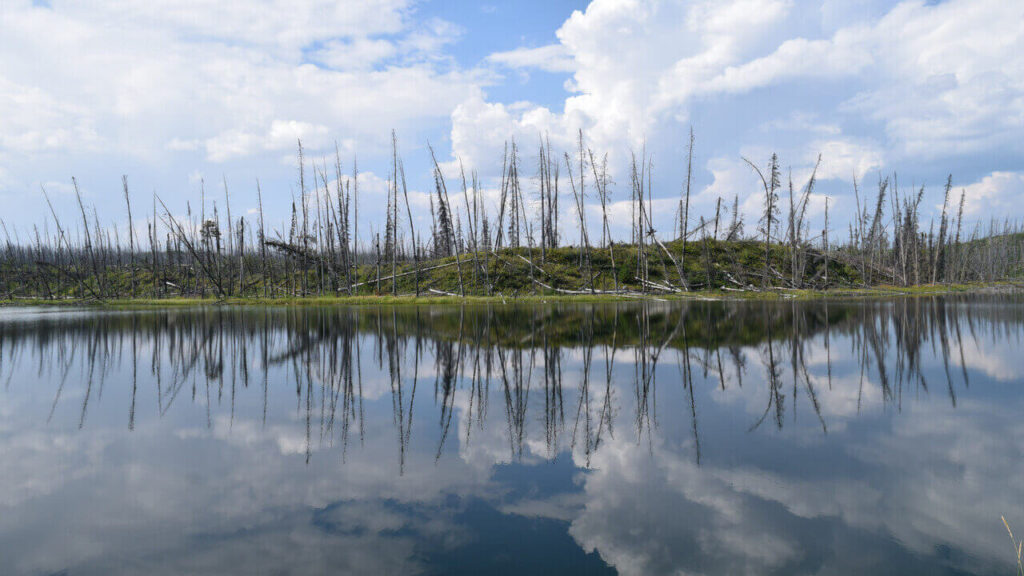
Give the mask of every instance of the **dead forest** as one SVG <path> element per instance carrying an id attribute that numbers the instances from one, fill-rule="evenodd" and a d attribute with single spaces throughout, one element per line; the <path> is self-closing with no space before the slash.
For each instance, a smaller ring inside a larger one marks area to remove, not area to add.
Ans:
<path id="1" fill-rule="evenodd" d="M 281 298 L 365 295 L 419 296 L 425 295 L 509 297 L 554 294 L 668 294 L 699 290 L 750 291 L 1005 281 L 1020 278 L 1024 269 L 1024 231 L 1019 222 L 1006 220 L 964 225 L 965 191 L 956 191 L 951 174 L 945 179 L 939 215 L 924 217 L 921 208 L 938 203 L 923 188 L 902 189 L 896 175 L 880 176 L 870 191 L 864 183 L 853 181 L 854 215 L 838 223 L 825 196 L 823 225 L 812 227 L 808 211 L 815 194 L 818 165 L 805 182 L 795 183 L 775 154 L 764 163 L 743 158 L 757 178 L 763 209 L 757 221 L 744 221 L 738 190 L 733 198 L 718 198 L 714 213 L 696 214 L 691 210 L 694 137 L 691 133 L 672 231 L 654 229 L 653 162 L 646 152 L 632 155 L 627 175 L 618 174 L 618 201 L 627 188 L 631 210 L 628 237 L 614 238 L 612 231 L 628 227 L 610 216 L 613 183 L 607 156 L 593 152 L 579 131 L 574 150 L 557 152 L 545 138 L 529 153 L 513 141 L 505 146 L 497 200 L 485 201 L 480 175 L 458 163 L 457 178 L 447 174 L 430 146 L 433 186 L 430 195 L 430 229 L 417 228 L 397 137 L 393 132 L 384 222 L 361 215 L 358 162 L 344 168 L 341 157 L 309 159 L 298 141 L 298 184 L 285 225 L 270 226 L 263 210 L 264 189 L 255 181 L 258 203 L 255 214 L 232 216 L 229 183 L 214 193 L 202 183 L 200 205 L 170 208 L 156 192 L 144 200 L 132 194 L 127 176 L 121 179 L 125 213 L 114 216 L 116 224 L 102 225 L 96 209 L 84 204 L 77 179 L 72 178 L 78 218 L 62 221 L 45 189 L 40 192 L 53 220 L 31 226 L 31 236 L 0 219 L 4 244 L 0 254 L 0 299 L 90 300 L 192 298 Z"/>

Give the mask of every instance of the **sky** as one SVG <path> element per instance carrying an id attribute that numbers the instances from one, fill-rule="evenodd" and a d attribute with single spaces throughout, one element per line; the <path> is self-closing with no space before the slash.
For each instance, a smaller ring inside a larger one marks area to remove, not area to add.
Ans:
<path id="1" fill-rule="evenodd" d="M 670 236 L 685 174 L 689 129 L 695 132 L 692 220 L 713 216 L 719 197 L 729 207 L 736 198 L 751 232 L 763 199 L 756 174 L 743 158 L 762 166 L 777 152 L 785 179 L 803 187 L 820 153 L 822 159 L 809 211 L 814 226 L 821 226 L 827 196 L 833 236 L 845 236 L 846 223 L 856 210 L 855 178 L 865 199 L 875 195 L 879 178 L 896 176 L 901 194 L 925 185 L 925 219 L 939 213 L 947 174 L 952 174 L 956 199 L 963 192 L 967 225 L 1024 216 L 1024 5 L 1003 0 L 884 1 L 804 0 L 615 0 L 488 3 L 399 0 L 268 0 L 249 2 L 142 0 L 0 0 L 0 219 L 21 238 L 50 223 L 43 188 L 65 220 L 76 216 L 72 175 L 103 225 L 127 225 L 121 178 L 126 175 L 138 219 L 151 210 L 154 191 L 177 214 L 198 206 L 204 185 L 208 211 L 228 187 L 234 216 L 254 217 L 258 178 L 270 227 L 282 228 L 299 185 L 297 142 L 301 138 L 308 163 L 332 165 L 336 145 L 346 174 L 359 162 L 362 217 L 383 219 L 393 129 L 404 160 L 415 222 L 429 222 L 429 193 L 433 186 L 428 142 L 450 178 L 475 170 L 493 214 L 504 146 L 512 137 L 520 144 L 525 193 L 536 195 L 536 150 L 541 137 L 573 155 L 577 129 L 598 158 L 609 155 L 612 229 L 628 235 L 630 156 L 647 154 L 652 164 L 655 227 Z M 588 217 L 595 223 L 599 201 L 588 186 Z M 564 201 L 566 223 L 575 218 Z M 562 237 L 576 234 L 567 223 Z"/>

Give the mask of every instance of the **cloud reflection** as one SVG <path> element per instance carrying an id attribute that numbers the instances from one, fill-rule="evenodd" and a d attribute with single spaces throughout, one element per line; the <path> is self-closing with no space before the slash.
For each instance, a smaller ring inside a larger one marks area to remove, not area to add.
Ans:
<path id="1" fill-rule="evenodd" d="M 0 553 L 14 574 L 71 573 L 427 573 L 537 566 L 558 561 L 567 572 L 613 568 L 623 574 L 987 573 L 1011 566 L 998 516 L 1019 514 L 1024 488 L 1006 480 L 1024 475 L 1022 400 L 1003 367 L 1020 362 L 1007 342 L 1020 337 L 1024 314 L 1013 298 L 990 301 L 933 299 L 837 304 L 712 303 L 474 309 L 212 309 L 121 314 L 15 315 L 0 323 L 0 372 L 12 376 L 0 404 Z M 515 551 L 502 565 L 490 564 L 503 549 Z"/>

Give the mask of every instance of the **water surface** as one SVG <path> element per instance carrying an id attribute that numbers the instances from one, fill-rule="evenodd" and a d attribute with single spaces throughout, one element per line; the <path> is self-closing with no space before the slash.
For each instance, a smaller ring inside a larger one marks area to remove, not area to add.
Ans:
<path id="1" fill-rule="evenodd" d="M 586 305 L 282 308 L 211 307 L 154 311 L 98 311 L 0 308 L 0 565 L 4 574 L 482 574 L 1012 574 L 1015 567 L 1001 515 L 1024 530 L 1024 300 L 1013 295 L 835 302 L 713 302 Z"/>

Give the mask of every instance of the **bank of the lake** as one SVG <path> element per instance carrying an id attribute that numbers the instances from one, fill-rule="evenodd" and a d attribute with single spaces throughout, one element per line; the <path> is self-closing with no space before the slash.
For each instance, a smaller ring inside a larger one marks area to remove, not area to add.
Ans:
<path id="1" fill-rule="evenodd" d="M 599 303 L 645 300 L 666 301 L 708 300 L 732 301 L 739 300 L 790 300 L 855 299 L 889 297 L 913 297 L 979 293 L 1009 293 L 1024 291 L 1024 284 L 1016 282 L 939 284 L 904 287 L 884 285 L 865 287 L 836 288 L 827 290 L 782 288 L 697 290 L 670 294 L 657 293 L 589 294 L 545 294 L 541 293 L 483 296 L 464 296 L 441 294 L 359 295 L 276 297 L 264 298 L 258 297 L 200 298 L 196 297 L 92 299 L 52 299 L 28 298 L 0 299 L 0 306 L 32 306 L 97 307 L 123 309 L 163 308 L 212 305 L 274 306 L 369 306 L 392 305 L 400 306 L 472 304 Z"/>

